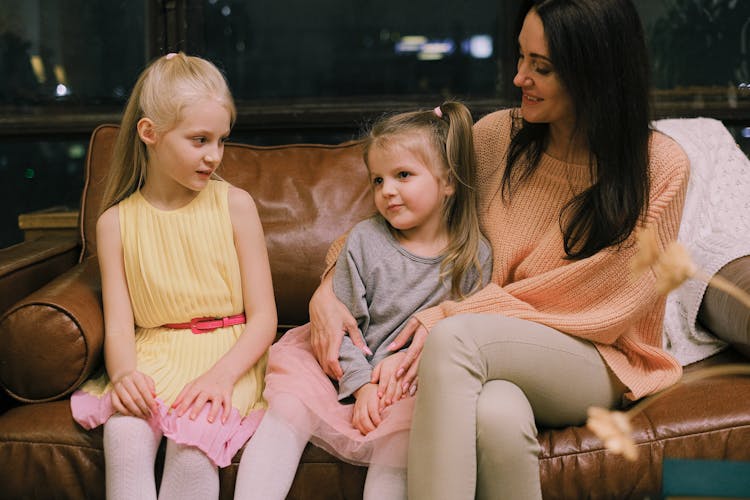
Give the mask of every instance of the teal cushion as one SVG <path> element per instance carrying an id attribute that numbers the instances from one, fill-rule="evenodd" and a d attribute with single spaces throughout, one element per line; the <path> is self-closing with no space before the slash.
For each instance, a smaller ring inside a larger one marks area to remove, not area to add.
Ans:
<path id="1" fill-rule="evenodd" d="M 677 459 L 666 458 L 663 464 L 662 493 L 665 500 L 674 497 L 713 497 L 750 498 L 750 462 L 711 460 Z"/>

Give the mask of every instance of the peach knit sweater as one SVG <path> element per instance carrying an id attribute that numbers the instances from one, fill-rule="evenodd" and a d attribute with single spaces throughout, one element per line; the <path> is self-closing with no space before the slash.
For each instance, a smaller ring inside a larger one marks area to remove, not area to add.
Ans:
<path id="1" fill-rule="evenodd" d="M 474 126 L 481 228 L 493 247 L 494 265 L 491 283 L 482 290 L 461 302 L 450 301 L 417 313 L 417 317 L 428 329 L 445 317 L 463 313 L 496 313 L 541 323 L 571 335 L 593 342 L 610 368 L 631 391 L 628 398 L 639 398 L 662 389 L 676 382 L 681 375 L 681 365 L 661 348 L 665 298 L 658 296 L 654 287 L 655 277 L 652 272 L 635 279 L 630 270 L 630 260 L 636 251 L 632 235 L 624 245 L 603 250 L 591 257 L 580 260 L 565 260 L 559 218 L 561 208 L 574 195 L 590 185 L 588 166 L 568 164 L 543 154 L 538 170 L 529 181 L 516 187 L 510 203 L 504 203 L 501 194 L 501 181 L 510 139 L 511 111 L 503 110 L 488 115 Z M 650 144 L 651 191 L 646 220 L 656 228 L 661 247 L 676 239 L 687 186 L 689 164 L 686 155 L 676 143 L 665 135 L 653 132 Z"/>
<path id="2" fill-rule="evenodd" d="M 569 164 L 555 159 L 545 154 L 532 178 L 515 188 L 511 202 L 506 204 L 501 197 L 501 181 L 510 140 L 511 110 L 503 110 L 491 114 L 478 121 L 473 128 L 477 162 L 477 184 L 479 191 L 481 228 L 493 248 L 493 271 L 491 284 L 461 302 L 447 301 L 438 306 L 421 311 L 415 315 L 428 330 L 443 318 L 464 313 L 496 313 L 541 323 L 568 334 L 593 342 L 610 368 L 630 390 L 626 397 L 637 399 L 665 388 L 680 379 L 681 365 L 662 349 L 662 326 L 666 298 L 658 296 L 654 288 L 655 276 L 651 271 L 636 279 L 630 271 L 630 261 L 636 251 L 633 234 L 622 246 L 605 249 L 586 259 L 565 261 L 559 217 L 562 206 L 576 193 L 580 192 L 590 184 L 588 166 Z M 646 222 L 655 225 L 661 248 L 676 239 L 688 181 L 689 163 L 684 151 L 671 139 L 661 133 L 652 133 L 650 144 L 651 189 Z M 327 259 L 330 267 L 345 238 L 340 238 L 330 249 Z"/>

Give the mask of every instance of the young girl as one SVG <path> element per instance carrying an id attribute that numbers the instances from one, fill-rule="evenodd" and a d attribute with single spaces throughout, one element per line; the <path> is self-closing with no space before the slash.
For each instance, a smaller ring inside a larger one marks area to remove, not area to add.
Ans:
<path id="1" fill-rule="evenodd" d="M 124 112 L 103 210 L 97 224 L 98 253 L 101 271 L 105 327 L 104 349 L 106 373 L 87 382 L 71 399 L 72 411 L 76 420 L 88 430 L 103 423 L 107 498 L 157 498 L 153 464 L 162 436 L 168 438 L 159 498 L 218 498 L 218 466 L 225 466 L 256 429 L 265 405 L 261 392 L 268 348 L 275 336 L 276 316 L 268 259 L 261 224 L 253 201 L 247 193 L 220 180 L 215 173 L 223 155 L 223 146 L 235 117 L 235 108 L 227 84 L 218 69 L 207 61 L 179 53 L 160 57 L 140 75 Z"/>
<path id="2" fill-rule="evenodd" d="M 285 499 L 297 469 L 298 462 L 308 440 L 350 463 L 369 466 L 364 498 L 405 498 L 405 462 L 413 399 L 398 386 L 387 389 L 393 368 L 404 353 L 393 354 L 387 347 L 414 313 L 450 297 L 459 300 L 490 280 L 490 248 L 481 235 L 478 223 L 470 112 L 460 103 L 448 102 L 432 111 L 399 114 L 375 124 L 366 143 L 364 158 L 369 170 L 377 215 L 354 226 L 339 253 L 333 277 L 334 292 L 355 316 L 367 345 L 361 351 L 346 337 L 339 356 L 344 373 L 334 385 L 315 360 L 309 340 L 309 324 L 289 332 L 271 349 L 264 396 L 269 400 L 269 410 L 242 457 L 235 493 L 236 499 Z"/>

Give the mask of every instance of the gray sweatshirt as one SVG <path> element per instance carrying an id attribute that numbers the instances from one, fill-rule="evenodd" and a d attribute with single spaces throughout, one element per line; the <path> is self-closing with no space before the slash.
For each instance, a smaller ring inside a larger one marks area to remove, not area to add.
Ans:
<path id="1" fill-rule="evenodd" d="M 440 267 L 442 256 L 426 258 L 411 253 L 398 244 L 381 216 L 377 215 L 357 224 L 351 231 L 339 256 L 334 270 L 333 287 L 335 294 L 348 308 L 356 320 L 373 355 L 368 357 L 353 344 L 348 336 L 344 337 L 340 351 L 339 360 L 344 374 L 339 383 L 339 401 L 345 398 L 370 381 L 372 371 L 377 364 L 391 353 L 387 348 L 413 314 L 420 310 L 436 305 L 450 297 L 450 281 L 440 279 Z M 490 245 L 483 238 L 480 243 L 478 259 L 482 267 L 481 289 L 491 278 L 492 259 Z M 479 277 L 476 272 L 468 272 L 461 287 L 467 294 Z"/>

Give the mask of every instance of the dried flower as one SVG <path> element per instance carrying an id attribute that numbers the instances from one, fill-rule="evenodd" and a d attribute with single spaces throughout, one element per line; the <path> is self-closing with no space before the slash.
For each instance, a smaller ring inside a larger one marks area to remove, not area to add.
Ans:
<path id="1" fill-rule="evenodd" d="M 597 407 L 589 407 L 588 412 L 588 419 L 586 425 L 598 438 L 602 440 L 606 449 L 615 454 L 621 454 L 628 460 L 633 461 L 637 459 L 638 451 L 632 437 L 632 431 L 631 422 L 634 417 L 667 393 L 671 392 L 681 385 L 688 384 L 697 380 L 718 376 L 733 375 L 750 375 L 750 365 L 744 364 L 724 364 L 696 370 L 684 376 L 681 381 L 657 393 L 645 398 L 625 412 L 609 410 Z"/>
<path id="2" fill-rule="evenodd" d="M 606 448 L 616 454 L 621 454 L 628 460 L 633 461 L 637 459 L 638 453 L 632 438 L 632 429 L 629 418 L 625 413 L 618 411 L 610 411 L 606 409 L 598 407 L 589 407 L 588 414 L 587 427 L 598 437 L 603 441 Z"/>
<path id="3" fill-rule="evenodd" d="M 686 249 L 680 244 L 675 242 L 669 245 L 661 255 L 653 267 L 657 279 L 655 286 L 658 293 L 665 295 L 677 288 L 688 279 L 694 277 L 697 269 Z"/>
<path id="4" fill-rule="evenodd" d="M 651 268 L 656 276 L 656 288 L 659 293 L 666 294 L 680 286 L 686 280 L 692 278 L 701 280 L 712 286 L 724 291 L 750 308 L 750 295 L 746 292 L 720 276 L 711 276 L 696 266 L 683 246 L 675 241 L 665 248 L 664 252 L 660 252 L 655 231 L 650 226 L 640 230 L 636 235 L 638 250 L 631 262 L 631 268 L 635 274 L 639 275 Z M 613 453 L 622 455 L 631 462 L 637 458 L 638 452 L 632 437 L 631 419 L 658 399 L 681 385 L 705 378 L 726 375 L 750 375 L 750 365 L 742 364 L 727 364 L 696 370 L 684 376 L 680 382 L 644 399 L 625 412 L 613 411 L 591 406 L 588 411 L 587 427 L 602 440 L 606 448 Z"/>
<path id="5" fill-rule="evenodd" d="M 655 288 L 659 294 L 666 294 L 677 288 L 688 279 L 695 276 L 697 269 L 685 248 L 677 242 L 673 242 L 667 246 L 663 252 L 659 252 L 656 231 L 650 226 L 637 231 L 636 239 L 638 251 L 631 261 L 631 268 L 636 275 L 640 275 L 652 268 L 656 278 Z"/>

